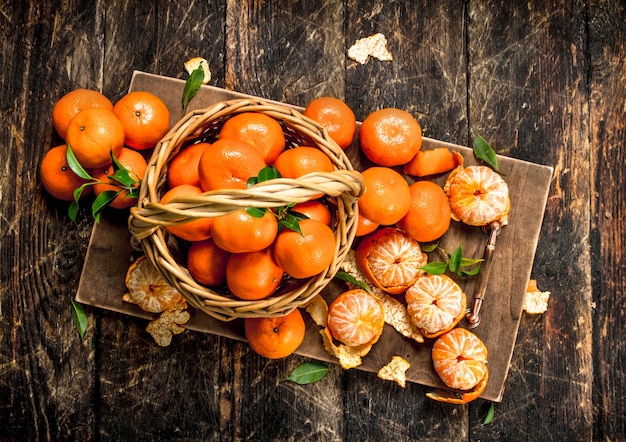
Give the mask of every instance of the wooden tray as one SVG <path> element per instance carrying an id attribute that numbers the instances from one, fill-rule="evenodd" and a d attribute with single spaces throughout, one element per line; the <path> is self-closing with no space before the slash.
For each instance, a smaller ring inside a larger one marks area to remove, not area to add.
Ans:
<path id="1" fill-rule="evenodd" d="M 509 222 L 498 237 L 491 276 L 482 310 L 482 322 L 474 331 L 485 343 L 489 352 L 490 380 L 481 398 L 493 401 L 501 401 L 518 330 L 527 283 L 530 277 L 552 175 L 552 168 L 506 157 L 499 157 L 500 168 L 510 188 L 511 206 Z M 116 213 L 112 211 L 102 217 L 101 223 L 94 225 L 76 297 L 77 302 L 142 318 L 153 319 L 152 315 L 120 300 L 125 291 L 124 278 L 132 257 L 138 253 L 131 246 L 126 212 Z M 406 375 L 408 381 L 434 387 L 445 387 L 432 368 L 429 342 L 418 344 L 403 337 L 386 324 L 382 337 L 358 369 L 375 372 L 388 363 L 393 355 L 401 356 L 412 364 Z M 183 117 L 181 101 L 185 81 L 134 71 L 129 91 L 145 90 L 159 96 L 171 110 L 172 125 Z M 461 242 L 464 256 L 477 258 L 482 257 L 487 238 L 480 229 L 453 222 L 450 229 L 439 242 L 443 249 L 453 251 Z M 201 312 L 191 310 L 191 320 L 185 325 L 189 329 L 244 341 L 242 321 L 221 322 Z M 338 362 L 324 350 L 318 327 L 307 316 L 308 324 L 305 340 L 297 352 L 303 356 L 332 363 Z M 212 86 L 203 86 L 187 110 L 204 108 L 215 102 L 248 96 Z M 424 138 L 423 149 L 444 146 L 462 153 L 467 166 L 476 163 L 471 149 L 431 139 Z M 347 151 L 356 169 L 363 170 L 371 165 L 359 152 L 357 139 Z M 476 277 L 464 280 L 455 278 L 468 295 L 468 305 L 473 297 Z M 329 299 L 346 289 L 342 282 L 334 282 L 321 293 Z M 435 180 L 440 185 L 446 179 L 443 175 Z"/>

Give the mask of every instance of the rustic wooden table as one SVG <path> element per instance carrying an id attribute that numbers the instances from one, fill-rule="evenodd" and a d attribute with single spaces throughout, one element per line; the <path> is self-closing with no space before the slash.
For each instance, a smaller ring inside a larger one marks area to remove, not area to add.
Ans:
<path id="1" fill-rule="evenodd" d="M 623 344 L 624 304 L 624 177 L 626 130 L 626 9 L 621 1 L 531 2 L 441 0 L 437 1 L 188 1 L 120 2 L 10 1 L 0 7 L 1 65 L 0 79 L 2 164 L 0 186 L 0 440 L 626 440 L 626 351 Z M 532 273 L 540 288 L 552 293 L 546 314 L 522 317 L 503 400 L 495 405 L 494 420 L 483 426 L 489 403 L 481 399 L 463 407 L 436 403 L 424 397 L 427 388 L 411 383 L 405 389 L 363 371 L 333 368 L 321 382 L 304 386 L 280 381 L 307 359 L 296 355 L 273 363 L 254 354 L 245 343 L 194 332 L 183 333 L 166 350 L 156 346 L 145 330 L 146 321 L 87 306 L 88 330 L 82 342 L 71 319 L 70 303 L 77 289 L 93 221 L 82 211 L 76 225 L 66 219 L 67 206 L 46 195 L 37 176 L 42 154 L 58 140 L 49 117 L 55 100 L 76 86 L 101 90 L 114 101 L 125 93 L 134 69 L 185 79 L 181 63 L 197 54 L 209 59 L 215 86 L 303 106 L 315 96 L 332 95 L 345 99 L 360 119 L 381 106 L 396 106 L 410 111 L 421 121 L 426 136 L 467 146 L 475 133 L 481 133 L 504 155 L 554 167 L 554 175 Z M 382 31 L 395 60 L 361 65 L 346 58 L 347 49 L 357 38 Z"/>

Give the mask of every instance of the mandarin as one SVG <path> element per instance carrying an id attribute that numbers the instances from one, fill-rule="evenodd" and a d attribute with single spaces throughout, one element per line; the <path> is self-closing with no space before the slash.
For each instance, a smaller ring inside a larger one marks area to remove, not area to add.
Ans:
<path id="1" fill-rule="evenodd" d="M 358 201 L 359 213 L 374 223 L 382 225 L 390 225 L 394 224 L 404 217 L 408 211 L 411 203 L 411 198 L 408 183 L 402 175 L 389 167 L 376 166 L 367 169 L 362 172 L 366 190 Z"/>
<path id="2" fill-rule="evenodd" d="M 274 359 L 283 358 L 295 352 L 303 342 L 306 330 L 306 326 L 300 310 L 296 309 L 282 317 L 260 318 L 244 318 L 244 324 L 245 336 L 253 351 L 260 355 L 270 359 Z"/>
<path id="3" fill-rule="evenodd" d="M 273 252 L 276 262 L 283 268 L 286 273 L 294 278 L 307 278 L 318 274 L 326 269 L 332 262 L 335 256 L 336 239 L 332 230 L 329 226 L 317 220 L 311 219 L 306 219 L 299 222 L 301 233 L 288 229 L 284 229 L 277 235 L 273 245 Z"/>
<path id="4" fill-rule="evenodd" d="M 416 240 L 420 242 L 428 242 L 433 241 L 439 238 L 449 229 L 451 221 L 451 208 L 447 197 L 442 188 L 434 182 L 428 181 L 417 181 L 410 186 L 410 208 L 404 217 L 398 221 L 397 225 L 404 230 Z"/>
<path id="5" fill-rule="evenodd" d="M 332 220 L 332 216 L 330 211 L 326 205 L 320 201 L 315 199 L 300 203 L 296 204 L 292 207 L 291 211 L 296 213 L 301 214 L 311 219 L 315 219 L 331 227 Z"/>
<path id="6" fill-rule="evenodd" d="M 422 333 L 426 338 L 433 338 L 441 335 L 451 330 L 459 323 L 466 313 L 466 296 L 462 289 L 447 275 L 428 274 L 419 278 L 406 292 L 407 311 L 411 317 L 411 321 Z"/>
<path id="7" fill-rule="evenodd" d="M 359 212 L 357 220 L 357 227 L 356 231 L 355 236 L 360 237 L 367 235 L 375 231 L 380 225 L 371 221 L 365 217 Z"/>
<path id="8" fill-rule="evenodd" d="M 89 108 L 102 108 L 111 111 L 113 110 L 113 104 L 108 98 L 98 91 L 88 89 L 80 88 L 71 91 L 64 95 L 55 103 L 52 113 L 52 118 L 55 129 L 61 138 L 66 139 L 66 131 L 70 121 L 79 111 Z"/>
<path id="9" fill-rule="evenodd" d="M 343 101 L 334 97 L 320 97 L 310 102 L 303 112 L 303 115 L 319 123 L 328 133 L 341 149 L 345 150 L 353 141 L 356 130 L 356 118 L 354 113 L 350 107 Z"/>
<path id="10" fill-rule="evenodd" d="M 96 197 L 106 191 L 118 193 L 109 205 L 111 208 L 122 209 L 133 206 L 137 202 L 137 198 L 129 196 L 129 190 L 124 190 L 125 185 L 110 177 L 114 174 L 113 165 L 110 165 L 105 168 L 93 169 L 93 177 L 100 182 L 93 186 Z M 147 168 L 147 163 L 144 157 L 138 152 L 129 148 L 123 147 L 116 159 L 128 172 L 129 176 L 135 181 L 132 187 L 139 187 Z"/>
<path id="11" fill-rule="evenodd" d="M 42 184 L 48 193 L 58 199 L 66 201 L 74 201 L 74 190 L 88 182 L 74 173 L 68 165 L 66 156 L 67 150 L 67 145 L 61 145 L 52 148 L 44 155 L 40 167 L 40 177 Z M 91 192 L 91 186 L 86 186 L 81 194 L 81 197 Z"/>
<path id="12" fill-rule="evenodd" d="M 488 374 L 488 352 L 486 346 L 474 333 L 462 328 L 456 328 L 438 338 L 433 345 L 432 352 L 433 365 L 435 370 L 443 382 L 450 388 L 461 390 L 470 390 L 476 387 Z"/>
<path id="13" fill-rule="evenodd" d="M 357 247 L 355 257 L 358 267 L 368 280 L 381 290 L 391 294 L 400 294 L 415 283 L 425 272 L 420 268 L 427 264 L 427 255 L 422 252 L 420 245 L 405 232 L 393 227 L 385 227 L 363 238 Z"/>
<path id="14" fill-rule="evenodd" d="M 420 124 L 409 112 L 395 108 L 383 108 L 369 114 L 362 123 L 359 134 L 361 150 L 373 162 L 378 165 L 391 167 L 406 164 L 415 156 L 422 146 L 422 132 Z"/>
<path id="15" fill-rule="evenodd" d="M 267 248 L 273 243 L 277 235 L 278 229 L 278 222 L 274 213 L 269 210 L 265 211 L 262 217 L 257 217 L 252 215 L 245 209 L 238 209 L 225 215 L 219 216 L 214 218 L 212 228 L 212 236 L 217 245 L 225 250 L 234 253 L 239 253 L 257 251 Z"/>
<path id="16" fill-rule="evenodd" d="M 218 137 L 219 139 L 230 138 L 246 142 L 255 147 L 261 154 L 266 164 L 272 164 L 280 154 L 285 150 L 286 142 L 282 127 L 277 120 L 263 113 L 251 112 L 245 112 L 236 115 L 230 118 L 225 122 L 220 131 Z"/>
<path id="17" fill-rule="evenodd" d="M 226 280 L 230 291 L 240 299 L 247 300 L 258 300 L 266 298 L 272 294 L 282 281 L 284 272 L 282 268 L 277 264 L 272 255 L 271 250 L 269 248 L 258 251 L 243 253 L 233 253 L 230 257 L 226 269 Z"/>
<path id="18" fill-rule="evenodd" d="M 168 132 L 170 125 L 170 114 L 169 110 L 163 101 L 158 97 L 150 92 L 142 91 L 136 91 L 128 93 L 115 103 L 113 111 L 124 127 L 125 141 L 126 146 L 139 150 L 142 150 L 154 147 L 163 137 Z"/>
<path id="19" fill-rule="evenodd" d="M 211 144 L 204 142 L 190 145 L 182 149 L 173 157 L 168 166 L 167 175 L 168 186 L 172 188 L 183 184 L 187 184 L 201 187 L 199 171 L 199 165 L 200 159 L 204 151 Z"/>
<path id="20" fill-rule="evenodd" d="M 225 284 L 226 280 L 226 269 L 230 253 L 218 247 L 212 239 L 208 239 L 192 243 L 187 254 L 187 268 L 194 279 L 201 284 L 208 286 L 221 286 Z"/>
<path id="21" fill-rule="evenodd" d="M 320 150 L 316 148 L 308 146 L 298 146 L 287 150 L 280 154 L 274 163 L 274 167 L 279 171 L 282 177 L 289 178 L 298 178 L 309 173 L 318 172 L 332 172 L 334 168 L 333 164 L 329 157 Z"/>
<path id="22" fill-rule="evenodd" d="M 262 156 L 251 144 L 238 140 L 225 138 L 216 141 L 205 149 L 200 158 L 198 166 L 202 189 L 208 191 L 224 189 L 245 189 L 249 178 L 257 175 L 266 165 Z"/>
<path id="23" fill-rule="evenodd" d="M 112 162 L 111 155 L 118 157 L 124 145 L 124 129 L 122 124 L 112 111 L 101 108 L 88 108 L 77 113 L 68 124 L 66 134 L 66 140 L 78 162 L 85 168 L 98 168 L 105 167 Z"/>
<path id="24" fill-rule="evenodd" d="M 357 288 L 342 293 L 328 306 L 327 325 L 333 337 L 347 346 L 354 347 L 362 345 L 372 345 L 377 342 L 382 333 L 385 322 L 382 303 L 373 296 L 362 289 Z"/>
<path id="25" fill-rule="evenodd" d="M 213 218 L 207 217 L 208 218 L 198 217 L 197 219 L 178 224 L 165 226 L 165 230 L 180 238 L 189 241 L 199 241 L 204 240 L 210 237 L 213 222 Z M 161 204 L 167 204 L 175 198 L 183 198 L 201 195 L 203 192 L 200 187 L 189 184 L 182 184 L 168 190 L 161 198 Z"/>

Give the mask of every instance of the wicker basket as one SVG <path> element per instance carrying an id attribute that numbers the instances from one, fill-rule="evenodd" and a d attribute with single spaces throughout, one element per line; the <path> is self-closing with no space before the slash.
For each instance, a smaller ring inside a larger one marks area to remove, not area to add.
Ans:
<path id="1" fill-rule="evenodd" d="M 348 158 L 321 126 L 289 107 L 257 99 L 238 99 L 218 103 L 208 108 L 191 112 L 176 124 L 155 148 L 142 183 L 137 206 L 132 208 L 129 220 L 129 230 L 147 256 L 172 286 L 178 289 L 190 305 L 221 321 L 244 317 L 264 317 L 281 316 L 306 303 L 323 289 L 334 276 L 350 248 L 355 236 L 358 210 L 357 201 L 365 189 L 361 174 L 354 170 Z M 164 226 L 204 217 L 216 217 L 244 207 L 258 207 L 273 208 L 306 201 L 322 193 L 328 195 L 336 203 L 333 228 L 336 239 L 335 259 L 324 272 L 306 280 L 292 280 L 282 286 L 270 297 L 259 301 L 243 301 L 225 292 L 218 292 L 195 281 L 185 266 L 184 251 L 185 243 L 167 232 Z M 316 147 L 328 155 L 337 170 L 330 173 L 313 173 L 297 179 L 281 178 L 263 182 L 244 190 L 224 190 L 208 192 L 196 197 L 178 198 L 165 205 L 159 203 L 162 194 L 167 190 L 166 177 L 169 160 L 182 148 L 198 141 L 214 141 L 224 121 L 231 116 L 243 112 L 257 112 L 267 114 L 281 123 L 289 147 L 304 145 Z"/>

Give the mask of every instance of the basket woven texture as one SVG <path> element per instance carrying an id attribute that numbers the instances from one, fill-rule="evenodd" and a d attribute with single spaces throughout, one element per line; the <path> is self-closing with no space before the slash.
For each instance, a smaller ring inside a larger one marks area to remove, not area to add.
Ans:
<path id="1" fill-rule="evenodd" d="M 134 239 L 167 281 L 178 290 L 191 306 L 221 321 L 245 317 L 270 317 L 281 316 L 307 303 L 331 281 L 348 252 L 355 237 L 358 211 L 357 201 L 365 189 L 361 174 L 354 170 L 348 158 L 322 127 L 290 107 L 258 99 L 237 99 L 217 103 L 207 108 L 190 112 L 174 126 L 156 147 L 141 185 L 138 204 L 130 210 L 129 229 Z M 335 258 L 325 271 L 307 280 L 291 280 L 266 299 L 255 301 L 240 300 L 227 292 L 204 286 L 195 281 L 185 266 L 184 252 L 186 245 L 165 230 L 164 226 L 177 224 L 203 217 L 217 217 L 238 209 L 250 207 L 274 208 L 307 201 L 321 193 L 327 195 L 335 207 L 333 229 L 336 239 Z M 303 145 L 313 146 L 324 152 L 334 164 L 335 170 L 329 173 L 313 173 L 297 179 L 280 178 L 262 182 L 245 190 L 229 189 L 207 192 L 199 196 L 175 199 L 166 204 L 160 204 L 160 198 L 167 189 L 166 177 L 169 161 L 183 148 L 195 142 L 215 140 L 223 123 L 231 116 L 244 112 L 259 112 L 274 118 L 282 125 L 288 148 Z"/>

